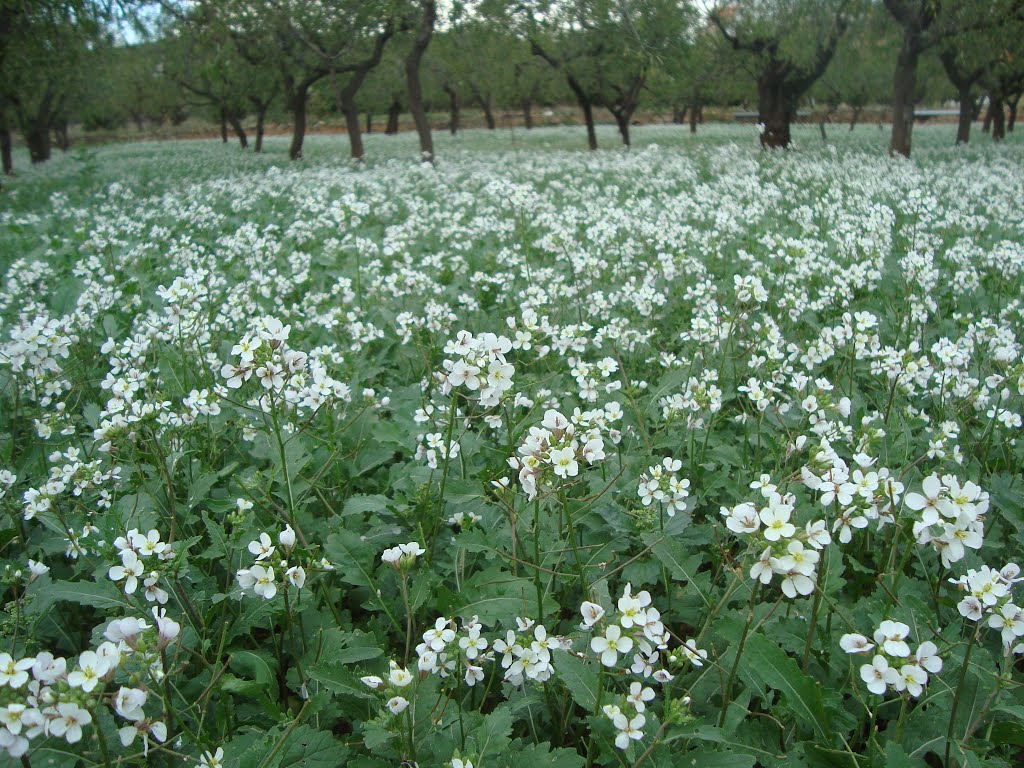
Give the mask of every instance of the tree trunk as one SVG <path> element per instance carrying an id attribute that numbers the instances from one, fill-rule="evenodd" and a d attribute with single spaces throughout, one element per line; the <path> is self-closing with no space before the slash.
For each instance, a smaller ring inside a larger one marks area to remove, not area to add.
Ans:
<path id="1" fill-rule="evenodd" d="M 969 143 L 970 133 L 972 123 L 973 111 L 973 101 L 970 95 L 970 86 L 959 88 L 959 109 L 958 126 L 956 138 L 956 145 Z"/>
<path id="2" fill-rule="evenodd" d="M 770 72 L 760 75 L 758 82 L 758 117 L 762 130 L 760 141 L 762 148 L 773 149 L 777 148 L 788 149 L 791 139 L 790 127 L 793 115 L 793 102 L 782 78 Z"/>
<path id="3" fill-rule="evenodd" d="M 993 115 L 992 126 L 992 139 L 995 141 L 1001 141 L 1005 138 L 1006 130 L 1005 115 L 1003 99 L 1001 97 L 992 99 L 992 111 Z"/>
<path id="4" fill-rule="evenodd" d="M 261 153 L 263 149 L 263 143 L 265 128 L 265 119 L 267 108 L 266 104 L 257 105 L 256 118 L 256 136 L 254 148 L 254 153 Z"/>
<path id="5" fill-rule="evenodd" d="M 993 100 L 990 94 L 985 116 L 983 122 L 982 129 L 984 133 L 989 133 L 991 130 L 994 113 Z"/>
<path id="6" fill-rule="evenodd" d="M 70 149 L 69 125 L 67 120 L 57 120 L 53 127 L 54 136 L 58 147 L 61 151 L 66 153 Z"/>
<path id="7" fill-rule="evenodd" d="M 624 146 L 628 149 L 631 146 L 630 141 L 630 115 L 622 113 L 614 115 L 617 127 Z"/>
<path id="8" fill-rule="evenodd" d="M 695 135 L 697 132 L 698 123 L 702 121 L 702 108 L 697 104 L 693 104 L 690 108 L 689 130 L 691 135 Z"/>
<path id="9" fill-rule="evenodd" d="M 308 92 L 308 85 L 300 84 L 291 91 L 289 100 L 289 107 L 293 114 L 293 133 L 289 151 L 289 156 L 292 161 L 301 159 L 306 128 Z"/>
<path id="10" fill-rule="evenodd" d="M 248 139 L 245 131 L 238 116 L 234 114 L 228 114 L 227 119 L 232 129 L 239 141 L 240 147 L 242 150 L 247 149 L 248 145 Z"/>
<path id="11" fill-rule="evenodd" d="M 222 143 L 228 143 L 228 122 L 226 110 L 222 108 L 219 115 L 221 139 L 222 137 Z"/>
<path id="12" fill-rule="evenodd" d="M 365 152 L 363 143 L 359 118 L 359 110 L 355 103 L 353 98 L 347 96 L 343 99 L 342 110 L 345 118 L 346 128 L 350 144 L 350 154 L 352 159 L 361 162 L 365 156 Z"/>
<path id="13" fill-rule="evenodd" d="M 598 147 L 592 105 L 588 99 L 584 98 L 580 104 L 584 117 L 587 133 L 588 147 L 591 151 L 595 151 Z"/>
<path id="14" fill-rule="evenodd" d="M 897 153 L 909 157 L 911 152 L 911 144 L 914 115 L 914 107 L 916 84 L 916 72 L 920 48 L 916 34 L 909 31 L 904 34 L 904 41 L 898 56 L 894 77 L 894 94 L 890 154 Z"/>
<path id="15" fill-rule="evenodd" d="M 862 110 L 862 106 L 855 106 L 853 109 L 850 123 L 849 127 L 849 131 L 853 131 L 859 119 Z"/>
<path id="16" fill-rule="evenodd" d="M 435 0 L 421 0 L 422 15 L 415 39 L 405 61 L 406 81 L 411 113 L 418 136 L 422 160 L 433 162 L 434 152 L 431 129 L 423 102 L 420 72 L 421 61 L 432 37 L 436 16 L 436 7 Z"/>
<path id="17" fill-rule="evenodd" d="M 398 133 L 399 129 L 399 121 L 401 110 L 401 106 L 397 99 L 392 101 L 388 109 L 388 114 L 385 132 L 386 135 L 394 135 Z"/>
<path id="18" fill-rule="evenodd" d="M 528 98 L 522 100 L 521 106 L 525 129 L 530 130 L 534 127 L 532 112 L 532 101 Z"/>
<path id="19" fill-rule="evenodd" d="M 496 127 L 496 121 L 492 110 L 491 99 L 490 97 L 484 98 L 482 95 L 477 97 L 483 111 L 487 130 L 494 130 Z"/>
<path id="20" fill-rule="evenodd" d="M 672 114 L 672 122 L 677 125 L 681 125 L 685 122 L 688 109 L 687 105 L 673 105 Z"/>
<path id="21" fill-rule="evenodd" d="M 4 175 L 11 175 L 13 172 L 12 139 L 10 130 L 6 120 L 0 118 L 0 163 L 2 163 L 2 171 Z"/>
<path id="22" fill-rule="evenodd" d="M 456 135 L 459 129 L 460 115 L 460 109 L 457 90 L 448 85 L 444 85 L 443 90 L 448 95 L 449 101 L 449 122 L 448 127 L 451 135 Z"/>
<path id="23" fill-rule="evenodd" d="M 1007 132 L 1013 132 L 1015 126 L 1021 94 L 1017 94 L 1008 100 L 1008 109 L 1009 113 L 1006 128 Z"/>
<path id="24" fill-rule="evenodd" d="M 30 153 L 30 159 L 33 164 L 38 164 L 49 160 L 51 155 L 51 144 L 50 133 L 48 125 L 39 125 L 38 121 L 33 121 L 27 129 L 23 131 L 23 136 Z"/>

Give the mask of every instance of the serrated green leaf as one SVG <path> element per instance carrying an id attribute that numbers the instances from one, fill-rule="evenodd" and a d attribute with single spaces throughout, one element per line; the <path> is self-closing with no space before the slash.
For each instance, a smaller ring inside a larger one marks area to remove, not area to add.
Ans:
<path id="1" fill-rule="evenodd" d="M 681 543 L 666 537 L 659 539 L 655 534 L 649 534 L 643 538 L 650 547 L 651 541 L 656 541 L 651 548 L 652 553 L 661 563 L 667 567 L 674 580 L 687 582 L 698 595 L 706 606 L 711 607 L 711 599 L 707 589 L 708 585 L 708 578 L 697 571 L 703 560 L 703 554 L 699 552 L 695 553 L 687 552 Z"/>
<path id="2" fill-rule="evenodd" d="M 552 651 L 552 662 L 557 676 L 567 687 L 574 701 L 589 712 L 595 712 L 597 708 L 598 680 L 598 673 L 586 662 L 560 649 Z"/>
<path id="3" fill-rule="evenodd" d="M 29 586 L 27 594 L 34 595 L 35 599 L 28 603 L 24 613 L 31 615 L 47 612 L 55 603 L 66 601 L 105 610 L 135 609 L 112 582 L 79 582 L 57 581 L 35 590 L 35 584 Z"/>
<path id="4" fill-rule="evenodd" d="M 781 692 L 789 707 L 803 724 L 812 728 L 820 741 L 825 744 L 831 744 L 832 736 L 823 702 L 820 685 L 801 671 L 795 660 L 762 635 L 752 634 L 748 637 L 740 667 L 740 677 L 757 692 L 766 686 Z"/>

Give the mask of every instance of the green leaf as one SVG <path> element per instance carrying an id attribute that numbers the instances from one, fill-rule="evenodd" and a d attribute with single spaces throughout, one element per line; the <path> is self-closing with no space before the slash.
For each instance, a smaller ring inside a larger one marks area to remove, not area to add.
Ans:
<path id="1" fill-rule="evenodd" d="M 374 581 L 372 574 L 377 553 L 355 533 L 345 529 L 341 529 L 327 538 L 325 549 L 327 555 L 334 565 L 339 578 L 352 585 L 372 588 Z"/>
<path id="2" fill-rule="evenodd" d="M 817 738 L 824 744 L 831 744 L 832 736 L 822 698 L 822 692 L 819 684 L 801 671 L 795 660 L 762 635 L 753 634 L 748 637 L 740 667 L 740 675 L 746 684 L 756 691 L 760 691 L 766 686 L 779 691 L 785 698 L 787 704 L 801 722 L 814 729 Z"/>
<path id="3" fill-rule="evenodd" d="M 30 615 L 47 612 L 56 603 L 64 601 L 106 610 L 132 609 L 131 605 L 112 582 L 80 582 L 58 581 L 37 589 L 33 589 L 37 584 L 30 585 L 26 593 L 36 597 L 25 608 L 25 613 Z"/>
<path id="4" fill-rule="evenodd" d="M 890 741 L 885 745 L 885 764 L 887 768 L 923 768 L 927 765 L 923 759 L 912 757 L 906 753 L 902 746 L 894 742 Z"/>
<path id="5" fill-rule="evenodd" d="M 467 736 L 467 747 L 471 740 L 475 742 L 475 750 L 481 762 L 485 764 L 491 761 L 486 758 L 494 759 L 505 753 L 509 744 L 513 721 L 511 713 L 507 706 L 500 706 L 485 717 L 483 723 L 471 735 Z"/>
<path id="6" fill-rule="evenodd" d="M 328 690 L 336 694 L 361 699 L 374 699 L 368 689 L 360 680 L 358 675 L 350 669 L 341 665 L 327 662 L 323 662 L 311 666 L 307 671 L 307 676 L 312 680 L 319 682 Z"/>
<path id="7" fill-rule="evenodd" d="M 529 768 L 582 768 L 586 760 L 574 750 L 563 748 L 551 750 L 548 742 L 521 745 L 518 741 L 513 744 L 502 765 L 506 768 L 521 768 L 525 766 Z"/>
<path id="8" fill-rule="evenodd" d="M 588 663 L 560 649 L 552 651 L 552 662 L 556 674 L 567 687 L 574 701 L 589 712 L 595 712 L 597 708 L 598 682 L 598 673 L 594 671 Z"/>
<path id="9" fill-rule="evenodd" d="M 711 607 L 711 600 L 708 592 L 709 580 L 706 574 L 698 574 L 697 570 L 703 562 L 703 552 L 688 553 L 682 544 L 671 538 L 662 538 L 659 542 L 656 534 L 649 534 L 644 537 L 644 541 L 650 546 L 652 541 L 657 541 L 652 548 L 652 553 L 662 564 L 666 566 L 675 580 L 688 582 L 691 588 L 698 594 L 705 605 Z"/>
<path id="10" fill-rule="evenodd" d="M 300 725 L 291 732 L 283 748 L 279 768 L 290 766 L 300 766 L 304 768 L 337 768 L 344 765 L 349 749 L 331 734 L 305 725 Z"/>
<path id="11" fill-rule="evenodd" d="M 451 608 L 457 615 L 467 618 L 476 615 L 482 624 L 493 625 L 501 621 L 509 622 L 516 616 L 539 616 L 554 612 L 554 608 L 547 599 L 543 608 L 538 611 L 535 585 L 531 580 L 513 575 L 499 568 L 495 567 L 473 574 L 463 585 L 460 593 L 452 598 Z"/>
<path id="12" fill-rule="evenodd" d="M 708 748 L 699 748 L 675 757 L 672 766 L 680 768 L 690 767 L 695 768 L 752 768 L 756 760 L 753 756 L 734 752 L 714 751 Z"/>
<path id="13" fill-rule="evenodd" d="M 385 511 L 388 506 L 388 500 L 384 495 L 365 495 L 353 496 L 346 501 L 343 507 L 342 515 L 343 517 L 351 515 L 367 513 L 375 513 Z"/>

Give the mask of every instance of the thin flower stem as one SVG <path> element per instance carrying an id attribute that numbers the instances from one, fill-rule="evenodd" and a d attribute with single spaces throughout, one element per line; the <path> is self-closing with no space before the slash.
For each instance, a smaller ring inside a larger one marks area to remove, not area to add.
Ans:
<path id="1" fill-rule="evenodd" d="M 977 640 L 980 627 L 976 627 L 969 639 L 954 696 L 947 729 L 943 765 L 947 768 L 952 768 L 951 757 L 951 747 L 955 722 L 972 652 Z"/>
<path id="2" fill-rule="evenodd" d="M 748 611 L 744 626 L 738 645 L 736 655 L 724 686 L 722 708 L 720 712 L 718 726 L 722 728 L 730 702 L 732 685 L 737 672 L 748 634 L 752 623 L 758 594 L 760 590 L 760 582 L 756 581 L 748 605 Z"/>

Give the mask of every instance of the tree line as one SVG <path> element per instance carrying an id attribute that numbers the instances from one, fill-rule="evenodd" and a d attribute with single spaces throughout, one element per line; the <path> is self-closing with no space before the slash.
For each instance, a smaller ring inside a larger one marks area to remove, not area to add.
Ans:
<path id="1" fill-rule="evenodd" d="M 67 148 L 71 123 L 97 128 L 179 122 L 197 113 L 219 122 L 225 142 L 232 132 L 242 146 L 261 152 L 268 115 L 277 115 L 291 124 L 290 158 L 300 159 L 311 113 L 343 117 L 353 159 L 364 158 L 363 134 L 384 116 L 388 133 L 396 132 L 402 114 L 410 114 L 424 159 L 434 159 L 431 112 L 445 112 L 447 130 L 458 132 L 466 105 L 480 110 L 488 128 L 496 127 L 495 111 L 517 109 L 526 128 L 532 127 L 535 109 L 571 103 L 582 113 L 589 148 L 596 149 L 595 111 L 606 110 L 612 117 L 626 146 L 639 106 L 668 111 L 695 132 L 705 106 L 755 105 L 764 148 L 788 148 L 799 109 L 813 102 L 825 121 L 845 104 L 855 122 L 868 104 L 892 104 L 891 152 L 910 156 L 916 103 L 952 99 L 960 105 L 956 141 L 965 143 L 983 104 L 993 139 L 1013 130 L 1024 84 L 1024 0 L 722 0 L 709 8 L 692 0 L 477 0 L 439 5 L 436 0 L 166 0 L 156 4 L 115 0 L 0 0 L 0 146 L 5 174 L 12 172 L 12 133 L 17 132 L 35 163 L 48 160 L 54 146 Z"/>

